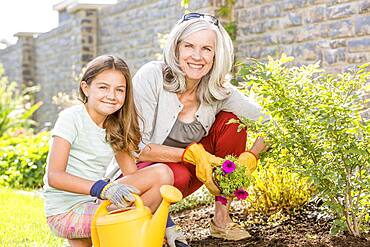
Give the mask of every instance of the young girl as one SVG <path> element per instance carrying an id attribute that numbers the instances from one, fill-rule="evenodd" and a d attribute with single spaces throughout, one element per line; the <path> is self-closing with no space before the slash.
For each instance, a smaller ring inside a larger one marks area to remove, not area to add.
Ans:
<path id="1" fill-rule="evenodd" d="M 140 194 L 145 204 L 154 212 L 160 204 L 161 199 L 159 187 L 164 184 L 173 184 L 173 173 L 167 166 L 160 164 L 138 171 L 132 153 L 137 150 L 141 138 L 136 110 L 133 99 L 131 76 L 127 65 L 121 58 L 105 55 L 96 58 L 89 63 L 80 83 L 80 96 L 83 104 L 71 107 L 61 112 L 51 133 L 50 149 L 44 181 L 45 185 L 44 197 L 47 221 L 52 231 L 59 237 L 67 238 L 72 246 L 91 246 L 90 234 L 91 220 L 98 206 L 97 198 L 111 201 L 117 207 L 125 207 L 135 200 L 132 193 Z M 117 161 L 124 177 L 113 182 L 102 179 L 108 165 L 114 156 Z M 153 177 L 153 172 L 158 175 Z"/>

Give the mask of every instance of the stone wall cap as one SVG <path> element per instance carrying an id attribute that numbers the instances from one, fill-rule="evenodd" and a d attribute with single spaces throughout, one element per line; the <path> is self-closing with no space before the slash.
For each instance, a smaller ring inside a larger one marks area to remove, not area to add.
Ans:
<path id="1" fill-rule="evenodd" d="M 66 10 L 70 13 L 83 9 L 98 9 L 103 7 L 112 5 L 117 3 L 117 0 L 104 0 L 106 1 L 100 0 L 64 0 L 59 3 L 54 5 L 53 9 L 60 12 Z"/>
<path id="2" fill-rule="evenodd" d="M 53 6 L 53 10 L 59 11 L 59 12 L 64 10 L 70 5 L 77 0 L 64 0 L 62 1 L 61 1 L 58 3 L 54 5 Z"/>
<path id="3" fill-rule="evenodd" d="M 39 34 L 41 33 L 39 32 L 18 32 L 16 33 L 12 36 L 17 37 L 19 38 L 20 37 L 34 37 L 38 35 Z"/>

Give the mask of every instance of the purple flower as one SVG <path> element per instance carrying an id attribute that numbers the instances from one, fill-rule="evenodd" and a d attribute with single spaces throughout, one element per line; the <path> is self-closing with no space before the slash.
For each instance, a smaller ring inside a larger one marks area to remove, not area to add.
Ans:
<path id="1" fill-rule="evenodd" d="M 234 194 L 237 198 L 239 200 L 245 200 L 249 195 L 250 194 L 246 191 L 242 189 L 239 189 L 235 191 Z"/>
<path id="2" fill-rule="evenodd" d="M 234 171 L 236 167 L 235 163 L 229 160 L 225 160 L 222 165 L 222 169 L 224 173 L 224 174 L 228 174 L 233 172 Z"/>
<path id="3" fill-rule="evenodd" d="M 227 203 L 227 198 L 223 196 L 217 196 L 216 195 L 215 200 L 218 201 L 224 205 L 228 204 Z"/>

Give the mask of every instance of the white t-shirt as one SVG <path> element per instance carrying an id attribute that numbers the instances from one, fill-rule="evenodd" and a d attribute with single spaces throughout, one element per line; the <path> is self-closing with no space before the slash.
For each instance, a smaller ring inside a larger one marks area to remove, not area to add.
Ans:
<path id="1" fill-rule="evenodd" d="M 67 140 L 71 145 L 66 171 L 70 174 L 89 180 L 96 181 L 103 178 L 108 165 L 114 156 L 113 148 L 105 141 L 106 134 L 105 130 L 97 126 L 90 117 L 84 105 L 82 104 L 71 107 L 60 112 L 59 116 L 51 133 L 51 138 L 49 143 L 51 148 L 54 137 L 57 136 Z M 44 177 L 44 187 L 45 209 L 46 216 L 57 215 L 68 211 L 75 206 L 81 203 L 94 201 L 97 199 L 91 196 L 68 192 L 53 188 L 48 185 L 47 172 L 49 161 L 49 156 L 47 162 L 46 173 Z"/>

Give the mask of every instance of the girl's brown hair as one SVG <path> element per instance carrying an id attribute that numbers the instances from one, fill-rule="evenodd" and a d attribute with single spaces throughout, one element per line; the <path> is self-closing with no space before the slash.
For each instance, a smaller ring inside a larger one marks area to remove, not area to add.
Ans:
<path id="1" fill-rule="evenodd" d="M 140 150 L 138 146 L 141 139 L 141 135 L 138 120 L 139 117 L 134 103 L 133 94 L 133 87 L 130 72 L 128 66 L 121 58 L 111 55 L 103 55 L 94 59 L 88 63 L 80 82 L 85 81 L 90 86 L 94 78 L 100 73 L 106 70 L 112 69 L 121 72 L 125 78 L 126 82 L 126 94 L 123 106 L 117 111 L 107 117 L 102 126 L 106 129 L 106 140 L 112 147 L 115 152 L 120 151 L 128 152 L 132 157 L 132 152 Z M 82 103 L 87 103 L 88 99 L 83 92 L 80 85 L 79 92 Z"/>

